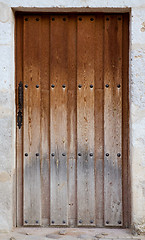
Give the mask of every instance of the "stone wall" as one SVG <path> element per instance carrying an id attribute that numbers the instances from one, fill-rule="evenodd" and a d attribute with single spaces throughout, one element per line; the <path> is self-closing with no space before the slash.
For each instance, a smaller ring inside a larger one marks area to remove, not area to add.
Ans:
<path id="1" fill-rule="evenodd" d="M 70 0 L 72 1 L 64 0 L 24 0 L 1 0 L 0 5 L 0 87 L 0 168 L 0 231 L 10 231 L 14 225 L 15 207 L 14 208 L 15 191 L 16 185 L 15 187 L 16 146 L 15 97 L 15 61 L 14 48 L 15 39 L 14 32 L 15 24 L 14 11 L 40 11 L 44 12 L 63 11 L 76 11 L 123 12 L 130 12 L 130 74 L 129 78 L 130 94 L 130 152 L 131 180 L 132 225 L 136 230 L 145 231 L 145 0 L 97 0 Z"/>

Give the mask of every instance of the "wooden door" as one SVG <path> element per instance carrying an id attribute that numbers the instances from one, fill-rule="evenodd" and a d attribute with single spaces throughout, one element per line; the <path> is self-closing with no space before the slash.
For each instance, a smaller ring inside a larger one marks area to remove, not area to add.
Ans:
<path id="1" fill-rule="evenodd" d="M 128 147 L 128 14 L 37 14 L 16 14 L 16 79 L 17 101 L 17 121 L 18 125 L 17 134 L 17 226 L 100 226 L 129 226 L 130 219 L 129 210 L 129 200 Z"/>

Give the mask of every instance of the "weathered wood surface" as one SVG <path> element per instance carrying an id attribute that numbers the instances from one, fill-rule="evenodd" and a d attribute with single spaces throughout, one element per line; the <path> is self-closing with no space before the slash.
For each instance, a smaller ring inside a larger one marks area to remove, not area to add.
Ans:
<path id="1" fill-rule="evenodd" d="M 24 88 L 24 137 L 23 142 L 24 166 L 24 190 L 23 205 L 24 203 L 23 212 L 23 224 L 27 226 L 28 225 L 41 225 L 41 189 L 40 166 L 40 93 L 41 89 L 40 80 L 40 62 L 41 32 L 41 18 L 36 16 L 24 16 L 24 35 L 23 42 L 24 40 L 23 64 L 23 78 L 25 87 Z M 36 85 L 40 86 L 37 89 Z"/>
<path id="2" fill-rule="evenodd" d="M 91 226 L 95 225 L 95 183 L 94 160 L 94 50 L 95 52 L 94 43 L 95 21 L 93 17 L 89 16 L 78 16 L 77 21 L 77 222 L 78 226 Z"/>
<path id="3" fill-rule="evenodd" d="M 16 226 L 19 227 L 23 225 L 23 207 L 22 209 L 23 203 L 23 187 L 22 189 L 23 181 L 23 154 L 22 156 L 23 148 L 23 136 L 22 131 L 23 133 L 23 127 L 22 127 L 19 129 L 17 125 L 17 153 L 16 151 L 17 157 L 17 198 L 16 203 L 17 201 L 17 211 L 16 215 L 17 217 L 16 222 Z M 17 114 L 19 110 L 18 99 L 18 87 L 20 82 L 23 82 L 22 68 L 23 64 L 22 53 L 23 46 L 22 42 L 23 32 L 23 21 L 22 17 L 18 16 L 17 15 L 16 28 L 16 47 L 17 45 L 16 52 L 16 60 L 17 58 L 16 65 L 16 87 L 17 95 L 16 93 L 17 98 L 17 102 L 16 100 L 17 106 Z"/>
<path id="4" fill-rule="evenodd" d="M 104 30 L 103 28 L 104 24 L 104 20 L 101 15 L 97 15 L 96 17 L 95 30 L 95 94 L 94 98 L 95 122 L 95 168 L 96 198 L 96 225 L 100 227 L 104 226 L 103 216 L 104 202 L 104 164 L 103 166 L 104 158 L 104 85 L 104 78 L 103 80 L 104 74 L 104 61 L 103 57 L 104 49 Z"/>
<path id="5" fill-rule="evenodd" d="M 67 103 L 68 111 L 68 143 L 68 222 L 69 226 L 76 226 L 77 205 L 76 192 L 76 168 L 77 164 L 76 157 L 76 149 L 77 131 L 76 116 L 77 97 L 76 95 L 77 91 L 76 70 L 77 72 L 76 65 L 76 22 L 74 17 L 73 16 L 69 16 L 68 29 L 68 80 L 68 105 Z"/>
<path id="6" fill-rule="evenodd" d="M 24 88 L 24 106 L 23 127 L 17 133 L 17 226 L 26 225 L 40 225 L 98 226 L 128 226 L 130 219 L 130 208 L 128 194 L 129 177 L 127 156 L 128 152 L 128 15 L 115 14 L 109 15 L 104 14 L 82 15 L 74 15 L 35 15 L 19 16 L 17 26 L 18 32 L 16 36 L 17 47 L 16 56 L 17 60 L 16 67 L 16 88 L 20 80 L 23 80 L 23 86 L 28 83 L 28 88 Z M 117 153 L 121 153 L 121 157 L 117 157 Z M 104 86 L 109 83 L 108 89 Z M 40 88 L 35 88 L 38 83 Z M 79 151 L 83 156 L 78 156 Z M 50 155 L 55 152 L 55 157 Z M 28 158 L 24 154 L 28 152 Z M 36 160 L 37 151 L 39 155 Z M 120 88 L 115 87 L 120 84 Z M 62 153 L 67 153 L 63 157 Z M 93 152 L 93 156 L 88 155 Z M 82 87 L 78 88 L 79 83 Z M 109 156 L 104 155 L 108 152 Z M 93 87 L 89 88 L 92 83 Z M 51 87 L 53 83 L 55 87 Z M 66 87 L 62 87 L 63 83 Z"/>
<path id="7" fill-rule="evenodd" d="M 123 31 L 123 35 L 122 39 L 123 43 L 123 52 L 122 60 L 123 58 L 122 64 L 123 64 L 122 68 L 123 86 L 122 93 L 123 109 L 122 107 L 123 113 L 123 124 L 122 128 L 123 142 L 123 148 L 122 146 L 123 152 L 122 154 L 123 158 L 123 211 L 124 227 L 129 227 L 131 223 L 131 188 L 128 186 L 131 186 L 130 180 L 129 161 L 128 162 L 129 156 L 129 150 L 128 152 L 129 146 L 129 93 L 129 83 L 128 79 L 129 73 L 129 26 L 129 15 L 124 13 L 123 18 L 123 27 L 122 25 Z"/>
<path id="8" fill-rule="evenodd" d="M 68 203 L 67 180 L 68 180 L 67 173 L 67 147 L 68 143 L 67 136 L 67 102 L 68 80 L 68 74 L 67 57 L 68 59 L 67 50 L 67 37 L 68 29 L 67 31 L 68 21 L 67 17 L 63 16 L 54 16 L 50 18 L 50 42 L 51 46 L 50 53 L 50 108 L 50 154 L 51 152 L 50 162 L 50 223 L 52 225 L 68 225 Z"/>
<path id="9" fill-rule="evenodd" d="M 49 20 L 48 16 L 45 15 L 41 17 L 41 34 L 42 38 L 41 47 L 41 57 L 39 65 L 40 65 L 41 87 L 41 181 L 42 193 L 41 197 L 42 213 L 42 224 L 45 225 L 49 224 L 50 208 L 50 184 L 49 180 L 50 176 L 49 172 L 50 168 L 49 163 L 50 165 L 49 139 L 50 133 L 49 135 L 50 129 L 49 130 L 50 125 L 50 121 L 49 108 L 50 110 L 49 95 L 50 88 L 49 75 L 50 70 L 49 67 L 49 58 L 50 40 L 49 42 L 50 37 Z"/>
<path id="10" fill-rule="evenodd" d="M 105 24 L 104 47 L 105 47 L 104 52 L 104 221 L 106 226 L 122 226 L 122 162 L 122 16 L 118 15 L 106 15 L 104 20 Z"/>

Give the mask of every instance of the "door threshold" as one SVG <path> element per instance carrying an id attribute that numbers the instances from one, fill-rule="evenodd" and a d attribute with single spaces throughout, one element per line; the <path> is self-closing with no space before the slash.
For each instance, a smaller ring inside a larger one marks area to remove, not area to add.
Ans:
<path id="1" fill-rule="evenodd" d="M 12 232 L 5 234 L 1 234 L 4 236 L 1 236 L 3 240 L 8 239 L 8 237 L 12 237 L 16 239 L 23 240 L 27 237 L 27 240 L 29 240 L 29 235 L 31 240 L 34 238 L 35 240 L 39 239 L 43 240 L 52 239 L 67 239 L 71 240 L 80 239 L 98 239 L 96 238 L 103 239 L 139 239 L 135 237 L 131 234 L 131 229 L 125 229 L 105 228 L 58 228 L 60 227 L 56 228 L 48 227 L 50 228 L 45 228 L 39 227 L 41 228 L 31 227 L 16 227 L 18 228 L 14 228 Z M 140 239 L 143 239 L 142 236 L 139 236 Z"/>

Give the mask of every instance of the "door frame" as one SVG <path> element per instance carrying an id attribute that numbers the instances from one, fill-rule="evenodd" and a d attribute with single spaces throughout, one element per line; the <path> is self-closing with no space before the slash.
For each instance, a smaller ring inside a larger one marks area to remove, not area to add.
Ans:
<path id="1" fill-rule="evenodd" d="M 23 80 L 22 69 L 22 64 L 23 50 L 22 52 L 23 40 L 22 35 L 23 33 L 22 28 L 23 30 L 22 16 L 25 15 L 54 14 L 79 14 L 103 14 L 101 15 L 108 14 L 123 14 L 125 19 L 128 23 L 128 27 L 124 28 L 125 34 L 123 34 L 123 42 L 127 43 L 123 46 L 123 80 L 124 82 L 122 99 L 126 99 L 123 102 L 123 122 L 122 137 L 124 134 L 126 139 L 123 142 L 123 173 L 122 171 L 123 177 L 123 181 L 122 185 L 123 189 L 123 217 L 124 223 L 123 228 L 130 227 L 131 223 L 131 184 L 130 175 L 129 152 L 129 13 L 115 12 L 100 13 L 98 12 L 77 12 L 73 13 L 64 11 L 60 12 L 51 12 L 47 13 L 37 12 L 16 12 L 15 15 L 15 59 L 16 63 L 15 67 L 16 75 L 15 85 L 16 97 L 16 122 L 17 124 L 18 101 L 18 83 Z M 21 129 L 16 128 L 16 218 L 15 222 L 17 227 L 23 226 L 23 186 L 23 144 L 23 125 Z"/>

